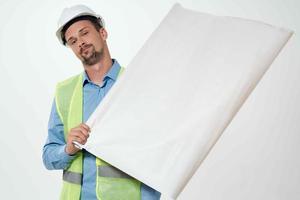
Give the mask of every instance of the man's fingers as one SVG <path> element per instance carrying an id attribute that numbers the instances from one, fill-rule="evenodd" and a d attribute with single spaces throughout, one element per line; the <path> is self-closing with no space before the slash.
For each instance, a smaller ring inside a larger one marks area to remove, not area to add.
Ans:
<path id="1" fill-rule="evenodd" d="M 74 145 L 73 141 L 75 141 L 80 144 L 84 145 L 87 141 L 88 136 L 89 138 L 90 128 L 85 124 L 83 123 L 78 126 L 71 129 L 68 135 L 68 137 L 67 141 L 68 145 L 66 147 L 66 152 L 70 155 L 72 155 L 79 151 L 81 148 L 76 147 L 76 145 Z"/>
<path id="2" fill-rule="evenodd" d="M 89 126 L 83 123 L 81 123 L 80 126 L 81 127 L 85 129 L 86 129 L 87 132 L 90 132 L 91 131 Z"/>
<path id="3" fill-rule="evenodd" d="M 87 138 L 89 137 L 89 133 L 85 128 L 79 127 L 74 128 L 72 130 L 73 134 L 77 135 L 77 133 L 82 134 Z"/>
<path id="4" fill-rule="evenodd" d="M 85 139 L 83 139 L 79 137 L 74 137 L 72 141 L 75 141 L 83 145 L 88 141 Z"/>
<path id="5" fill-rule="evenodd" d="M 86 137 L 87 139 L 89 136 L 89 131 L 82 127 L 79 128 L 80 130 Z"/>
<path id="6" fill-rule="evenodd" d="M 89 137 L 85 135 L 87 134 L 85 133 L 83 133 L 80 129 L 76 129 L 78 130 L 72 131 L 71 136 L 74 137 L 78 137 L 82 139 L 83 140 L 85 140 Z"/>
<path id="7" fill-rule="evenodd" d="M 81 144 L 76 141 L 72 141 L 73 146 L 77 149 L 81 149 L 80 150 L 82 149 Z"/>
<path id="8" fill-rule="evenodd" d="M 72 143 L 74 141 L 75 141 L 83 145 L 87 142 L 87 138 L 89 137 L 90 128 L 85 124 L 83 123 L 78 126 L 74 128 L 72 128 L 70 132 L 68 137 L 68 141 Z M 72 146 L 74 146 L 75 147 L 73 143 Z"/>

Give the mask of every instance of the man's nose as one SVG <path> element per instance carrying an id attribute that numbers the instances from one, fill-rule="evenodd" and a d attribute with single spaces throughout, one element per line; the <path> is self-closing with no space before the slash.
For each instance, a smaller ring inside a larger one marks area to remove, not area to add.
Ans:
<path id="1" fill-rule="evenodd" d="M 81 38 L 79 38 L 78 43 L 80 48 L 81 48 L 87 43 Z"/>

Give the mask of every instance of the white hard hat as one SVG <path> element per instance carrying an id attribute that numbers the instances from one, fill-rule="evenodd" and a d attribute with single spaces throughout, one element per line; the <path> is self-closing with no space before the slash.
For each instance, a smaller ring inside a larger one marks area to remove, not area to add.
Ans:
<path id="1" fill-rule="evenodd" d="M 63 10 L 61 15 L 58 21 L 58 28 L 56 32 L 56 35 L 61 43 L 64 45 L 63 39 L 61 33 L 62 30 L 65 25 L 71 20 L 80 16 L 92 16 L 98 18 L 100 18 L 99 22 L 102 27 L 104 27 L 104 22 L 100 15 L 98 15 L 92 10 L 86 6 L 84 5 L 77 5 L 70 7 Z"/>

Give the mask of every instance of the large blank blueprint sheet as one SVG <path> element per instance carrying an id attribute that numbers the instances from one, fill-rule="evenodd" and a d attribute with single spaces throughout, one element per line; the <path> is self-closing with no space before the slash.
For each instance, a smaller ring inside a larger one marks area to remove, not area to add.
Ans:
<path id="1" fill-rule="evenodd" d="M 152 34 L 90 118 L 87 123 L 92 129 L 90 137 L 84 148 L 90 152 L 166 195 L 173 198 L 177 197 L 232 119 L 292 34 L 290 31 L 259 22 L 231 17 L 220 17 L 185 9 L 176 3 L 156 30 Z"/>

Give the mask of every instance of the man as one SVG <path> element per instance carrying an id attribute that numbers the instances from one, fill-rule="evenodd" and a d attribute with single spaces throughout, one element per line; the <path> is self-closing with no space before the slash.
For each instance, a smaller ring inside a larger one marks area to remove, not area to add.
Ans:
<path id="1" fill-rule="evenodd" d="M 87 141 L 90 133 L 90 128 L 84 123 L 89 117 L 115 82 L 122 69 L 116 60 L 111 58 L 107 44 L 107 32 L 104 27 L 103 19 L 93 11 L 87 7 L 82 5 L 77 5 L 72 7 L 64 9 L 59 21 L 59 27 L 56 34 L 61 43 L 71 48 L 75 55 L 81 60 L 84 69 L 83 73 L 68 79 L 58 84 L 54 101 L 52 107 L 48 127 L 48 137 L 43 149 L 43 162 L 47 169 L 63 169 L 63 187 L 61 195 L 61 199 L 68 199 L 72 200 L 81 199 L 121 200 L 153 200 L 160 199 L 160 193 L 135 179 L 84 150 L 79 150 L 73 142 L 77 142 L 84 145 Z"/>

